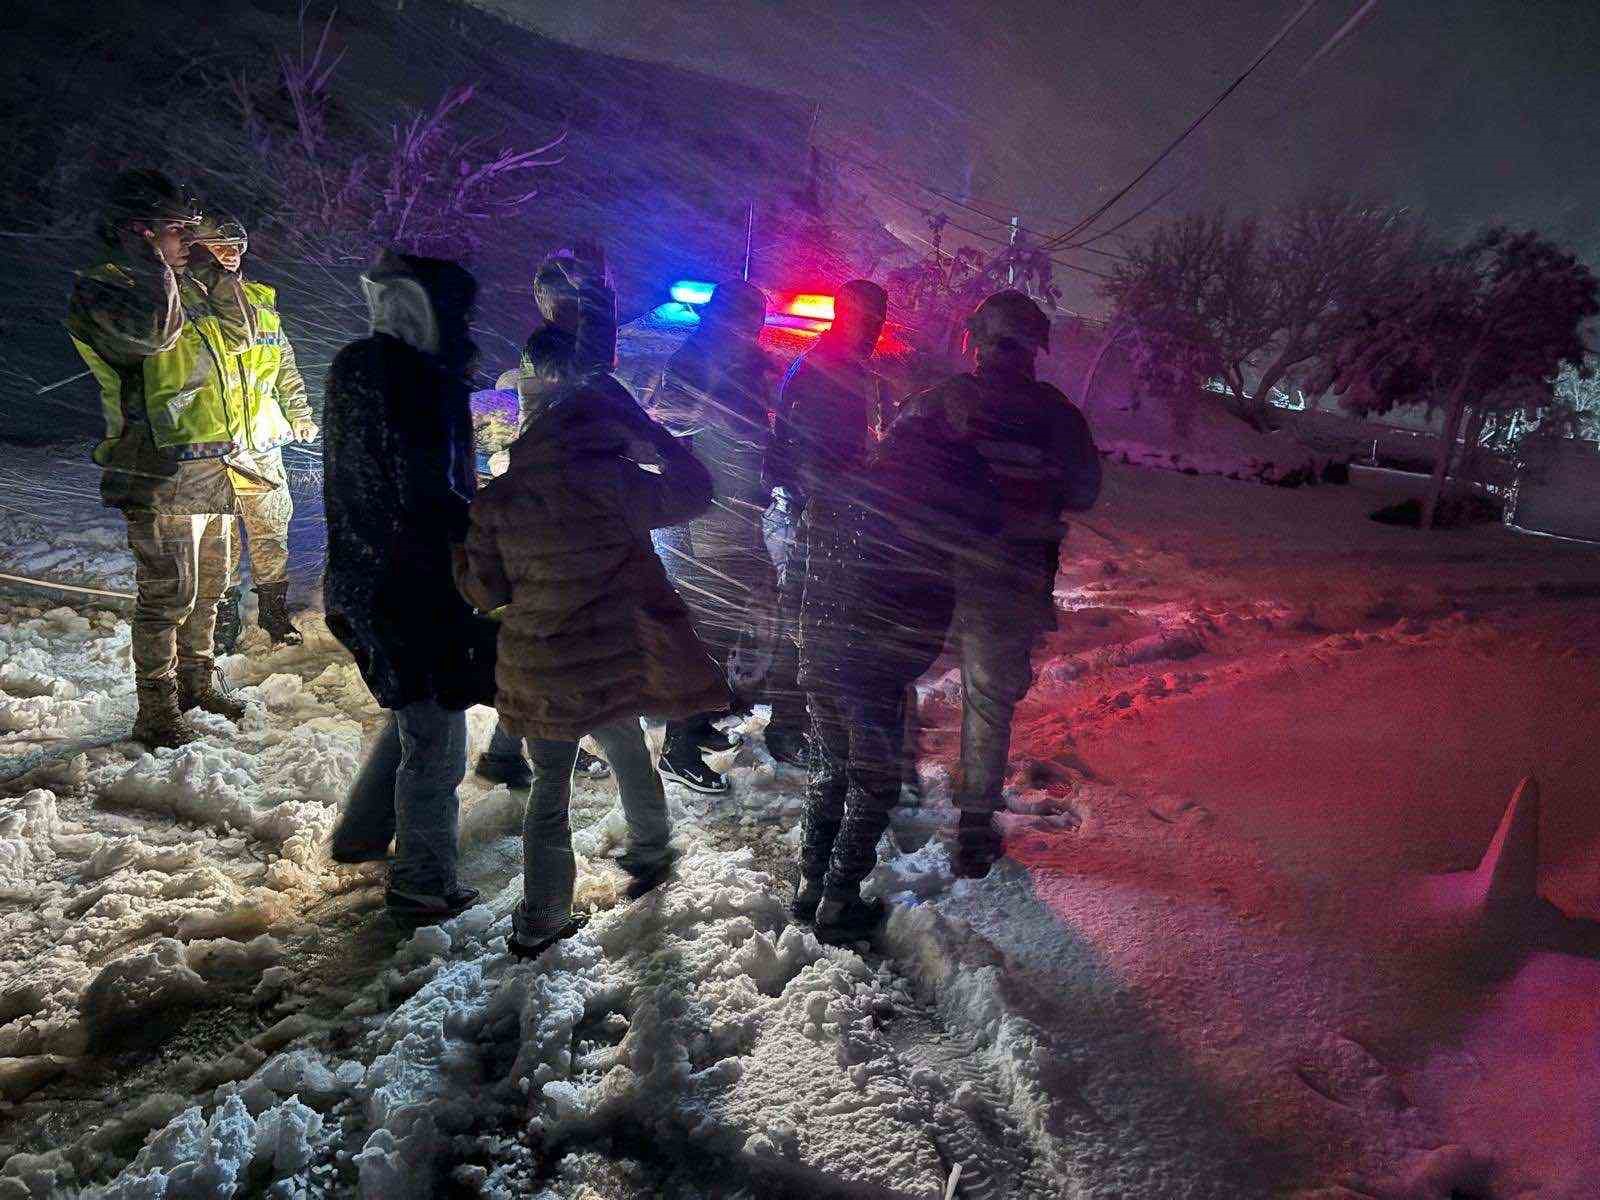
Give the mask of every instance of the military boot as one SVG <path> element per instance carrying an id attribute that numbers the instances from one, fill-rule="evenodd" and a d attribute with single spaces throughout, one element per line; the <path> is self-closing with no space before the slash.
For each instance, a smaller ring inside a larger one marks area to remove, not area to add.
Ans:
<path id="1" fill-rule="evenodd" d="M 218 607 L 214 638 L 214 652 L 219 656 L 233 653 L 242 630 L 241 603 L 241 586 L 235 585 L 225 591 Z"/>
<path id="2" fill-rule="evenodd" d="M 282 580 L 273 583 L 259 584 L 255 588 L 258 598 L 258 623 L 270 635 L 274 643 L 280 645 L 301 645 L 304 638 L 290 620 L 287 601 L 288 581 Z"/>
<path id="3" fill-rule="evenodd" d="M 143 744 L 149 749 L 176 748 L 195 741 L 200 735 L 184 718 L 178 703 L 175 684 L 170 680 L 138 683 L 138 713 L 131 735 L 132 739 Z"/>
<path id="4" fill-rule="evenodd" d="M 203 711 L 219 715 L 236 722 L 244 717 L 247 710 L 245 704 L 233 698 L 220 688 L 214 667 L 210 662 L 202 664 L 180 664 L 177 681 L 177 703 L 182 712 L 197 707 Z"/>

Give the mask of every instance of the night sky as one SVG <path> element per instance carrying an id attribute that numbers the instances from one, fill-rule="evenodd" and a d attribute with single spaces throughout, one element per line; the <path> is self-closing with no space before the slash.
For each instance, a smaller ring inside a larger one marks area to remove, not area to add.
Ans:
<path id="1" fill-rule="evenodd" d="M 882 182 L 937 205 L 916 183 L 946 188 L 1049 233 L 1061 229 L 1124 184 L 1225 87 L 1301 7 L 1302 0 L 1136 0 L 975 5 L 956 0 L 817 4 L 636 0 L 556 7 L 525 0 L 481 0 L 486 6 L 555 38 L 631 56 L 662 60 L 817 100 L 819 139 L 896 167 L 914 182 L 883 176 Z M 1365 24 L 1319 63 L 1306 65 L 1363 0 L 1321 0 L 1267 63 L 1115 212 L 1124 216 L 1173 187 L 1155 214 L 1216 205 L 1257 208 L 1317 191 L 1345 191 L 1415 206 L 1453 238 L 1491 221 L 1537 226 L 1600 262 L 1600 168 L 1593 142 L 1600 101 L 1600 4 L 1586 0 L 1379 0 Z M 951 208 L 951 217 L 996 235 L 999 225 Z M 1104 269 L 1107 260 L 1082 253 L 1073 260 Z"/>

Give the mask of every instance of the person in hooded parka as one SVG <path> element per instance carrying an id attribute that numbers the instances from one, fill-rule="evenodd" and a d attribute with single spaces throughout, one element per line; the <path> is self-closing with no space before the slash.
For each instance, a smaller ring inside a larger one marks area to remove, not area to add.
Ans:
<path id="1" fill-rule="evenodd" d="M 464 543 L 476 480 L 468 380 L 475 353 L 468 330 L 477 288 L 472 274 L 453 262 L 386 251 L 362 279 L 372 313 L 372 334 L 340 350 L 328 371 L 324 412 L 324 488 L 328 541 L 324 594 L 328 628 L 352 654 L 372 695 L 390 716 L 351 790 L 332 838 L 331 856 L 344 863 L 385 859 L 394 840 L 386 902 L 393 916 L 410 920 L 439 920 L 465 910 L 478 896 L 456 880 L 458 789 L 466 771 L 466 707 L 485 701 L 483 627 L 453 584 L 453 548 Z"/>

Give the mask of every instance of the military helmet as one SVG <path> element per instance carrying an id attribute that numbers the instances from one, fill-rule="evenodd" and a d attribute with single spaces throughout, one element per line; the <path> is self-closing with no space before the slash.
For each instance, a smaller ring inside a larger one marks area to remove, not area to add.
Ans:
<path id="1" fill-rule="evenodd" d="M 192 238 L 194 242 L 207 245 L 234 245 L 244 249 L 248 244 L 248 234 L 242 222 L 221 211 L 210 211 L 201 218 Z"/>
<path id="2" fill-rule="evenodd" d="M 1004 290 L 990 296 L 980 303 L 967 320 L 967 328 L 974 342 L 981 345 L 1009 341 L 1045 351 L 1049 349 L 1050 322 L 1043 310 L 1022 291 Z"/>
<path id="3" fill-rule="evenodd" d="M 201 211 L 198 202 L 190 191 L 158 170 L 144 168 L 124 171 L 113 181 L 107 196 L 105 218 L 108 223 L 116 225 L 131 221 L 159 222 L 164 221 L 194 225 L 200 223 Z"/>

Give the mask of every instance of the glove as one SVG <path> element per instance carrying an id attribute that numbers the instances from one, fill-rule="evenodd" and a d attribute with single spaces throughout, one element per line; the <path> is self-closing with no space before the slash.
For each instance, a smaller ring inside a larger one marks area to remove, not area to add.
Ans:
<path id="1" fill-rule="evenodd" d="M 319 428 L 310 417 L 302 417 L 292 421 L 291 428 L 294 441 L 301 443 L 311 443 L 316 441 L 319 435 Z"/>

